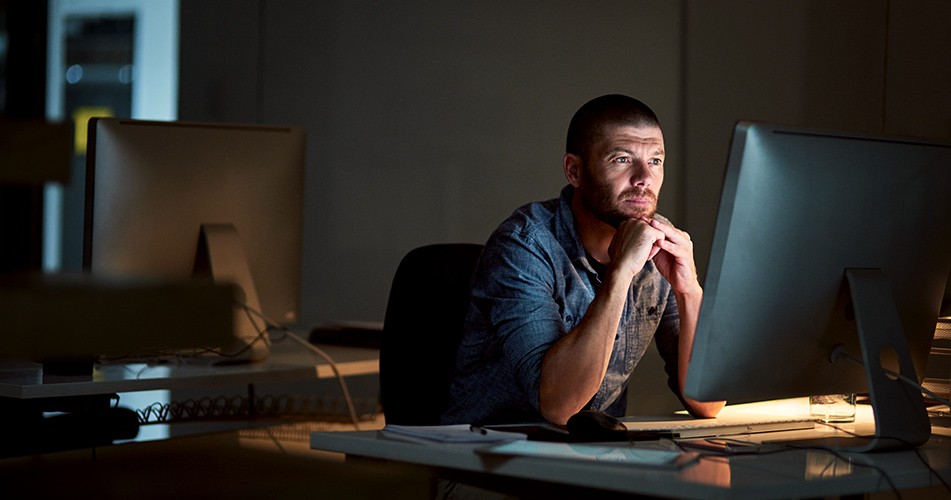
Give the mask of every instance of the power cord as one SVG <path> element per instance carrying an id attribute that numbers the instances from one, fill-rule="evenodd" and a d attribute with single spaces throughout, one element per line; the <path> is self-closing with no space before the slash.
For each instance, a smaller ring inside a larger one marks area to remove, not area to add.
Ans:
<path id="1" fill-rule="evenodd" d="M 947 491 L 951 492 L 951 487 L 932 466 L 928 463 L 926 459 L 917 448 L 899 438 L 889 437 L 883 437 L 883 439 L 888 439 L 900 442 L 909 446 L 915 453 L 921 463 L 929 472 L 933 476 L 938 480 Z M 819 421 L 818 423 L 826 426 L 853 437 L 865 437 L 860 435 L 832 423 Z M 884 475 L 884 471 L 874 466 L 867 464 L 860 464 L 858 465 L 874 468 Z M 833 449 L 821 448 L 820 449 L 835 453 Z M 887 480 L 891 483 L 890 479 Z"/>
<path id="2" fill-rule="evenodd" d="M 951 407 L 951 403 L 946 399 L 939 396 L 914 380 L 902 374 L 881 366 L 880 368 L 883 372 L 893 378 L 899 380 L 903 383 L 927 395 L 940 403 Z M 862 367 L 865 367 L 864 363 L 854 357 L 841 345 L 833 349 L 832 358 L 834 360 L 841 359 Z M 947 491 L 951 492 L 951 486 L 937 472 L 927 461 L 916 448 L 910 446 L 915 452 L 921 463 L 928 469 L 931 474 L 938 479 Z M 861 437 L 856 434 L 835 425 L 828 423 L 822 423 L 841 432 L 857 437 Z M 883 437 L 883 439 L 889 439 L 911 445 L 899 438 L 891 437 Z"/>
<path id="3" fill-rule="evenodd" d="M 190 358 L 208 354 L 212 354 L 228 358 L 236 358 L 242 355 L 259 342 L 264 342 L 268 340 L 279 341 L 285 338 L 291 338 L 327 362 L 339 383 L 348 412 L 355 429 L 360 430 L 360 421 L 347 384 L 336 363 L 329 354 L 312 344 L 284 326 L 271 319 L 262 312 L 237 299 L 235 303 L 242 308 L 247 318 L 257 333 L 254 339 L 244 345 L 235 352 L 224 352 L 219 349 L 206 348 L 198 349 L 187 355 L 178 350 L 165 351 L 161 350 L 152 351 L 147 355 L 154 357 Z M 142 354 L 129 353 L 124 355 L 106 358 L 101 358 L 96 362 L 107 361 L 118 361 L 131 358 L 140 358 Z M 271 329 L 280 331 L 283 335 L 275 338 L 269 335 Z M 152 366 L 147 364 L 137 373 L 136 378 Z M 265 322 L 264 326 L 259 325 L 255 318 L 259 318 Z"/>
<path id="4" fill-rule="evenodd" d="M 922 392 L 941 404 L 951 407 L 951 402 L 929 390 L 917 382 L 902 374 L 884 367 L 880 367 L 883 372 L 893 378 L 901 381 L 907 385 Z M 842 359 L 858 366 L 864 367 L 864 363 L 854 357 L 841 345 L 834 348 L 831 357 L 833 360 Z"/>
<path id="5" fill-rule="evenodd" d="M 841 460 L 874 470 L 887 482 L 891 490 L 897 497 L 901 498 L 900 491 L 884 469 L 875 465 L 852 460 L 833 447 L 795 446 L 786 444 L 776 448 L 766 449 L 762 448 L 751 452 L 747 449 L 742 450 L 744 454 L 761 455 L 780 453 L 791 450 L 810 450 L 826 452 Z M 922 392 L 940 403 L 951 407 L 951 403 L 921 385 L 908 377 L 887 368 L 881 367 L 884 373 Z M 906 444 L 912 448 L 920 462 L 941 484 L 945 490 L 951 492 L 951 485 L 942 478 L 917 448 Z M 841 344 L 834 349 L 830 359 L 834 361 L 840 359 L 844 360 L 864 368 L 864 363 L 851 356 Z M 853 432 L 830 423 L 819 422 L 823 424 L 853 437 L 863 437 Z M 735 455 L 739 453 L 728 451 L 725 447 L 724 451 L 704 451 L 703 454 L 711 454 L 715 456 Z M 883 437 L 883 439 L 890 439 L 900 442 L 905 442 L 898 438 L 891 438 Z M 683 451 L 688 448 L 676 443 Z"/>
<path id="6" fill-rule="evenodd" d="M 285 336 L 297 342 L 327 362 L 339 383 L 351 419 L 356 430 L 360 430 L 360 422 L 351 395 L 344 377 L 342 376 L 336 363 L 329 354 L 298 335 L 286 327 L 272 320 L 263 313 L 253 308 L 242 302 L 238 302 L 249 315 L 253 315 L 258 317 L 266 323 L 265 332 L 269 329 L 273 329 L 281 331 Z"/>
<path id="7" fill-rule="evenodd" d="M 256 332 L 255 337 L 232 352 L 226 352 L 219 348 L 206 347 L 190 349 L 156 349 L 146 352 L 128 352 L 124 354 L 115 356 L 100 356 L 95 363 L 121 361 L 131 359 L 160 358 L 179 359 L 187 359 L 210 355 L 220 356 L 226 358 L 239 358 L 260 342 L 265 342 L 269 340 L 268 326 L 260 326 L 253 315 L 264 316 L 242 302 L 235 300 L 236 304 L 242 308 L 248 321 Z M 147 365 L 140 373 L 148 368 Z"/>

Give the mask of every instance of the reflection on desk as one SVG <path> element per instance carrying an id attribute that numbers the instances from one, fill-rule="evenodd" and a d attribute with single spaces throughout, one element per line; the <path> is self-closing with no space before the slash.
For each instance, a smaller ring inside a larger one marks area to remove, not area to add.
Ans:
<path id="1" fill-rule="evenodd" d="M 674 471 L 660 471 L 649 468 L 606 466 L 584 462 L 526 457 L 501 457 L 483 456 L 475 452 L 479 445 L 463 444 L 417 444 L 388 439 L 376 432 L 313 433 L 310 446 L 316 450 L 342 453 L 355 460 L 361 458 L 380 459 L 419 466 L 433 475 L 491 489 L 515 489 L 529 483 L 533 489 L 542 485 L 555 493 L 570 488 L 635 495 L 649 495 L 686 498 L 775 498 L 841 496 L 917 488 L 933 488 L 945 498 L 949 493 L 941 482 L 951 482 L 951 439 L 936 433 L 928 443 L 916 450 L 862 454 L 832 452 L 815 449 L 788 449 L 760 454 L 721 455 L 705 453 L 695 465 Z M 777 439 L 796 439 L 821 436 L 834 436 L 845 431 L 819 425 L 816 429 L 751 435 L 736 437 L 755 443 Z M 865 426 L 872 425 L 870 408 L 861 408 L 854 424 L 849 424 L 847 430 L 862 432 Z M 625 446 L 678 449 L 677 443 L 669 439 L 655 442 L 636 442 Z M 758 403 L 765 412 L 771 406 L 781 409 L 789 401 Z"/>
<path id="2" fill-rule="evenodd" d="M 15 458 L 0 458 L 0 496 L 13 499 L 18 498 L 172 499 L 182 498 L 211 499 L 312 499 L 317 498 L 378 500 L 384 491 L 387 499 L 418 499 L 428 497 L 429 485 L 424 473 L 400 467 L 363 467 L 342 463 L 334 457 L 307 449 L 306 439 L 297 449 L 297 436 L 285 437 L 278 427 L 248 431 L 221 432 L 99 448 L 94 452 L 87 449 Z"/>

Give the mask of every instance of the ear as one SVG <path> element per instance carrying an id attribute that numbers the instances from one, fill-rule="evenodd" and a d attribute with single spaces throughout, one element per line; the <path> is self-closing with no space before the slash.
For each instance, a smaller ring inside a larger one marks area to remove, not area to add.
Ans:
<path id="1" fill-rule="evenodd" d="M 581 181 L 581 170 L 583 167 L 581 158 L 573 153 L 565 153 L 563 160 L 563 166 L 565 175 L 567 180 L 573 187 L 578 188 Z"/>

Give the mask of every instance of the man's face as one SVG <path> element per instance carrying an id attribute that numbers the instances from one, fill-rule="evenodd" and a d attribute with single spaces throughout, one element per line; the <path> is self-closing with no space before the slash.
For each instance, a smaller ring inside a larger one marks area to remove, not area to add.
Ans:
<path id="1" fill-rule="evenodd" d="M 658 196 L 663 180 L 663 164 L 665 156 L 662 132 L 659 127 L 647 126 L 609 125 L 604 128 L 601 138 L 590 147 L 587 157 L 581 160 L 580 177 L 576 187 L 584 207 L 599 219 L 615 227 L 625 220 L 636 218 L 650 219 L 656 211 Z"/>

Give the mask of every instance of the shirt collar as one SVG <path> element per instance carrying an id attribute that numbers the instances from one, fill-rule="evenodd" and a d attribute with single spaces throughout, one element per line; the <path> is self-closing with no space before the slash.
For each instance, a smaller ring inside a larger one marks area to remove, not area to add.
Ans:
<path id="1" fill-rule="evenodd" d="M 559 223 L 556 228 L 556 237 L 566 254 L 572 262 L 579 263 L 588 271 L 596 275 L 597 273 L 589 262 L 587 253 L 583 246 L 576 228 L 575 218 L 571 207 L 574 188 L 569 184 L 562 189 L 558 202 L 557 212 Z"/>

